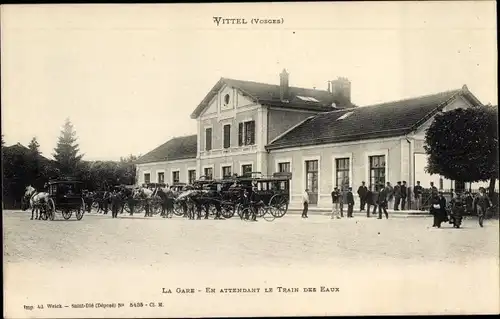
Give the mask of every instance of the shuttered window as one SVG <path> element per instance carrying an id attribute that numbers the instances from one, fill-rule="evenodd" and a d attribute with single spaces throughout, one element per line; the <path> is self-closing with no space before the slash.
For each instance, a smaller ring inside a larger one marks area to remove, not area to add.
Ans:
<path id="1" fill-rule="evenodd" d="M 231 143 L 230 138 L 231 134 L 231 125 L 227 124 L 228 125 L 224 125 L 223 130 L 223 146 L 225 149 L 230 148 Z"/>
<path id="2" fill-rule="evenodd" d="M 212 128 L 206 128 L 205 131 L 205 150 L 209 151 L 210 150 L 212 149 Z"/>

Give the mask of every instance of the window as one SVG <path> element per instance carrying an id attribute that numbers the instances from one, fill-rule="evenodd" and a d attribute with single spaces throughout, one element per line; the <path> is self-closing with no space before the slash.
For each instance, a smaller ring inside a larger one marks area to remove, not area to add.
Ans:
<path id="1" fill-rule="evenodd" d="M 231 125 L 228 124 L 223 126 L 223 148 L 227 149 L 228 148 L 229 148 L 231 144 L 230 140 L 231 132 Z"/>
<path id="2" fill-rule="evenodd" d="M 189 170 L 188 173 L 188 182 L 189 184 L 193 184 L 193 183 L 196 179 L 196 170 Z"/>
<path id="3" fill-rule="evenodd" d="M 317 204 L 318 188 L 318 179 L 319 175 L 318 168 L 318 160 L 311 160 L 305 162 L 306 166 L 306 187 L 309 191 L 310 197 L 310 203 L 313 204 Z"/>
<path id="4" fill-rule="evenodd" d="M 159 172 L 158 175 L 158 183 L 164 183 L 164 172 Z"/>
<path id="5" fill-rule="evenodd" d="M 144 173 L 144 183 L 150 183 L 150 173 Z"/>
<path id="6" fill-rule="evenodd" d="M 204 174 L 207 179 L 212 179 L 213 177 L 213 169 L 211 168 L 205 168 L 204 170 Z"/>
<path id="7" fill-rule="evenodd" d="M 243 176 L 248 175 L 250 175 L 252 172 L 252 164 L 247 164 L 249 165 L 243 165 L 241 166 L 242 170 L 242 174 Z"/>
<path id="8" fill-rule="evenodd" d="M 227 105 L 229 104 L 230 99 L 230 95 L 228 94 L 227 93 L 224 97 L 224 104 Z"/>
<path id="9" fill-rule="evenodd" d="M 175 171 L 173 172 L 172 173 L 172 183 L 179 183 L 180 179 L 180 173 L 179 171 Z"/>
<path id="10" fill-rule="evenodd" d="M 212 149 L 212 128 L 206 128 L 205 131 L 205 150 L 208 151 Z"/>
<path id="11" fill-rule="evenodd" d="M 226 166 L 222 167 L 222 177 L 225 178 L 231 177 L 232 173 L 231 170 L 231 166 Z"/>
<path id="12" fill-rule="evenodd" d="M 370 187 L 373 187 L 377 191 L 386 183 L 385 178 L 386 178 L 385 173 L 385 165 L 386 167 L 385 159 L 385 155 L 378 156 L 369 156 L 369 169 Z"/>
<path id="13" fill-rule="evenodd" d="M 337 121 L 340 120 L 341 120 L 345 119 L 354 113 L 355 112 L 348 112 L 346 113 L 338 118 L 337 117 Z"/>
<path id="14" fill-rule="evenodd" d="M 247 122 L 239 123 L 238 145 L 240 146 L 247 145 L 254 145 L 255 143 L 255 121 L 249 121 Z"/>
<path id="15" fill-rule="evenodd" d="M 290 163 L 288 162 L 282 162 L 284 163 L 279 163 L 278 166 L 278 171 L 281 172 L 291 172 L 290 169 Z"/>
<path id="16" fill-rule="evenodd" d="M 335 160 L 336 170 L 336 186 L 339 187 L 348 187 L 350 183 L 349 176 L 349 158 L 340 158 Z"/>

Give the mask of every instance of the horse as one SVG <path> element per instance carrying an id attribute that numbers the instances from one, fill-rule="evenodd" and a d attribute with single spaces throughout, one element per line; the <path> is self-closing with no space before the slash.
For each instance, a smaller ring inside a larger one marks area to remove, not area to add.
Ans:
<path id="1" fill-rule="evenodd" d="M 41 210 L 39 215 L 37 211 L 41 208 L 44 208 L 44 204 L 48 203 L 49 194 L 45 192 L 37 192 L 35 188 L 30 185 L 28 185 L 25 190 L 25 193 L 22 200 L 22 208 L 23 212 L 29 208 L 33 209 L 32 210 L 31 220 L 33 220 L 34 214 L 36 210 L 35 220 L 40 220 L 42 212 Z"/>

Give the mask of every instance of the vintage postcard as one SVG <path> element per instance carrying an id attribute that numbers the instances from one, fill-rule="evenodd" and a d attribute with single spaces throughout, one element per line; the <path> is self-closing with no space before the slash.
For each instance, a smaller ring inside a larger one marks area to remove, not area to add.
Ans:
<path id="1" fill-rule="evenodd" d="M 4 318 L 29 318 L 287 316 L 409 314 L 499 314 L 498 119 L 496 11 L 495 1 L 395 2 L 384 2 L 73 5 L 1 5 L 2 187 Z"/>

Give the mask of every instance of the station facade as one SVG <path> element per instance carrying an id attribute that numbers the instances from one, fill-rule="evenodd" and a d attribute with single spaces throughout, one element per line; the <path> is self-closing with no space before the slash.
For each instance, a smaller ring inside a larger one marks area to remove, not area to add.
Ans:
<path id="1" fill-rule="evenodd" d="M 376 187 L 379 183 L 405 181 L 411 188 L 418 179 L 423 187 L 428 187 L 431 181 L 441 188 L 462 187 L 440 177 L 427 174 L 423 169 L 426 163 L 424 146 L 425 130 L 432 122 L 436 114 L 458 108 L 478 107 L 483 104 L 464 86 L 454 90 L 380 104 L 359 107 L 351 102 L 351 82 L 344 77 L 328 82 L 328 90 L 308 89 L 289 86 L 289 75 L 284 69 L 280 76 L 280 84 L 276 85 L 222 78 L 215 85 L 191 114 L 191 118 L 197 121 L 197 133 L 192 135 L 174 138 L 141 157 L 137 163 L 137 180 L 139 184 L 150 182 L 163 182 L 169 184 L 177 182 L 189 183 L 201 176 L 217 179 L 235 174 L 242 175 L 256 171 L 268 176 L 276 172 L 292 172 L 290 206 L 300 206 L 301 197 L 305 189 L 309 189 L 311 205 L 319 207 L 331 207 L 330 194 L 334 187 L 349 186 L 356 190 L 363 181 L 369 186 Z"/>

